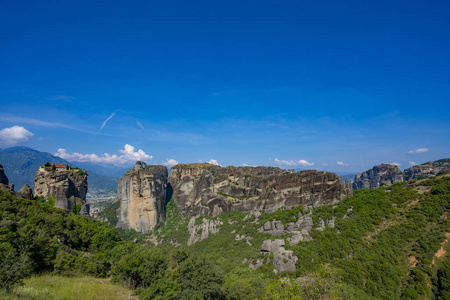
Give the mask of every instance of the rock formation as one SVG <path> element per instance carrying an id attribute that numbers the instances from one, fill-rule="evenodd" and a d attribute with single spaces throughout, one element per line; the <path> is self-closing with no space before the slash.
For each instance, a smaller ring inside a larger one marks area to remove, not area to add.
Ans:
<path id="1" fill-rule="evenodd" d="M 382 186 L 388 186 L 398 182 L 403 182 L 403 174 L 400 170 L 398 166 L 387 164 L 383 164 L 372 167 L 373 168 L 365 172 L 356 174 L 353 184 L 353 189 L 355 190 L 365 188 L 374 189 L 378 188 Z"/>
<path id="2" fill-rule="evenodd" d="M 4 171 L 3 167 L 0 163 L 0 189 L 5 191 L 11 194 L 12 196 L 17 197 L 23 198 L 25 199 L 32 200 L 34 199 L 32 191 L 28 184 L 24 184 L 24 186 L 17 192 L 14 191 L 14 184 L 12 184 L 8 185 L 9 181 Z"/>
<path id="3" fill-rule="evenodd" d="M 8 186 L 9 182 L 8 178 L 7 177 L 4 172 L 3 166 L 0 163 L 0 184 L 2 184 L 6 186 Z"/>
<path id="4" fill-rule="evenodd" d="M 410 168 L 404 170 L 404 175 L 405 181 L 408 181 L 422 178 L 435 176 L 443 173 L 450 172 L 450 159 L 443 159 L 432 162 L 429 162 L 422 164 L 414 166 Z"/>
<path id="5" fill-rule="evenodd" d="M 287 271 L 295 271 L 296 267 L 296 263 L 298 259 L 298 257 L 294 255 L 292 250 L 284 250 L 285 243 L 283 239 L 278 239 L 273 241 L 271 240 L 265 240 L 261 247 L 261 252 L 266 253 L 273 252 L 273 264 L 275 268 L 274 271 L 276 273 Z"/>
<path id="6" fill-rule="evenodd" d="M 63 209 L 71 210 L 73 205 L 76 204 L 80 206 L 80 210 L 79 213 L 84 215 L 89 216 L 89 204 L 86 203 L 86 195 L 88 187 L 87 178 L 87 173 L 77 168 L 68 169 L 62 168 L 54 171 L 41 167 L 36 173 L 34 181 L 34 196 L 36 197 L 43 196 L 46 200 L 50 197 L 55 197 L 55 207 Z"/>
<path id="7" fill-rule="evenodd" d="M 273 167 L 224 167 L 208 164 L 192 164 L 178 164 L 170 170 L 168 192 L 177 202 L 177 207 L 183 216 L 215 215 L 236 210 L 246 212 L 263 210 L 267 212 L 273 212 L 282 207 L 291 208 L 300 204 L 305 206 L 329 204 L 334 203 L 344 198 L 351 193 L 336 174 L 313 170 L 301 171 L 296 173 L 292 170 L 288 171 Z"/>
<path id="8" fill-rule="evenodd" d="M 118 218 L 117 228 L 128 229 L 134 229 L 139 232 L 146 233 L 150 231 L 164 219 L 166 194 L 168 174 L 166 166 L 148 166 L 143 162 L 137 161 L 135 167 L 128 171 L 119 179 L 118 184 L 117 198 L 120 203 L 119 209 L 117 210 Z"/>
<path id="9" fill-rule="evenodd" d="M 196 217 L 194 217 L 190 219 L 188 226 L 188 231 L 190 235 L 187 245 L 189 246 L 208 237 L 210 233 L 214 234 L 219 232 L 219 225 L 223 225 L 223 222 L 214 220 L 210 220 L 205 218 L 202 219 L 202 223 L 198 225 L 195 225 L 196 221 Z"/>
<path id="10" fill-rule="evenodd" d="M 290 244 L 292 246 L 304 241 L 311 241 L 312 239 L 309 232 L 312 229 L 313 223 L 311 211 L 303 216 L 301 213 L 299 213 L 297 222 L 293 222 L 287 223 L 286 228 L 281 221 L 275 220 L 266 222 L 258 231 L 262 233 L 270 234 L 274 236 L 278 236 L 286 234 L 291 234 L 291 237 L 288 237 L 287 240 Z M 333 225 L 334 228 L 334 222 Z"/>
<path id="11" fill-rule="evenodd" d="M 23 186 L 18 192 L 24 199 L 33 200 L 34 198 L 33 192 L 31 188 L 28 184 L 24 184 Z"/>

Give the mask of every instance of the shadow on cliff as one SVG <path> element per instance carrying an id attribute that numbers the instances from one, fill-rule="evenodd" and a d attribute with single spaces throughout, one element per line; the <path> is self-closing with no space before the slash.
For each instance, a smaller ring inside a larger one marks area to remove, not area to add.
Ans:
<path id="1" fill-rule="evenodd" d="M 170 200 L 172 197 L 173 193 L 173 189 L 171 183 L 168 183 L 167 186 L 166 195 L 165 204 L 167 204 Z"/>

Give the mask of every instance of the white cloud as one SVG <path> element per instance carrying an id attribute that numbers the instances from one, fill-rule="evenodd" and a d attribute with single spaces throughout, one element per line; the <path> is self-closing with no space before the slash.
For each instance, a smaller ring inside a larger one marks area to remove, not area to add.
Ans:
<path id="1" fill-rule="evenodd" d="M 246 163 L 242 163 L 241 166 L 246 167 L 255 167 L 255 165 L 250 165 Z"/>
<path id="2" fill-rule="evenodd" d="M 418 154 L 425 153 L 429 151 L 431 151 L 427 148 L 418 148 L 420 149 L 412 150 L 408 151 L 408 154 Z"/>
<path id="3" fill-rule="evenodd" d="M 342 166 L 346 165 L 343 163 L 345 162 L 340 161 L 337 161 L 337 165 Z"/>
<path id="4" fill-rule="evenodd" d="M 139 128 L 144 129 L 144 126 L 138 121 L 136 121 L 136 125 L 137 124 Z"/>
<path id="5" fill-rule="evenodd" d="M 417 165 L 417 163 L 413 161 L 409 161 L 409 165 L 412 166 Z"/>
<path id="6" fill-rule="evenodd" d="M 220 166 L 220 165 L 217 160 L 213 159 L 212 159 L 207 163 L 215 165 Z"/>
<path id="7" fill-rule="evenodd" d="M 327 163 L 323 163 L 322 166 L 328 166 L 328 164 Z"/>
<path id="8" fill-rule="evenodd" d="M 305 160 L 299 160 L 297 163 L 301 166 L 313 166 L 314 164 L 315 163 L 311 163 Z"/>
<path id="9" fill-rule="evenodd" d="M 290 161 L 286 160 L 280 160 L 276 158 L 274 160 L 276 164 L 290 166 L 313 166 L 314 164 L 302 159 L 302 160 L 295 161 L 291 160 Z"/>
<path id="10" fill-rule="evenodd" d="M 135 162 L 139 160 L 148 162 L 153 159 L 153 156 L 147 154 L 142 150 L 135 151 L 135 147 L 128 144 L 126 144 L 123 149 L 118 151 L 123 155 L 118 155 L 114 154 L 112 155 L 105 153 L 101 156 L 94 154 L 67 153 L 66 149 L 60 148 L 54 155 L 70 161 L 89 162 L 105 164 L 112 164 L 118 166 L 124 166 Z"/>
<path id="11" fill-rule="evenodd" d="M 115 112 L 111 114 L 102 124 L 102 125 L 100 129 L 100 131 L 104 128 L 107 122 L 117 114 Z"/>
<path id="12" fill-rule="evenodd" d="M 393 162 L 390 164 L 396 166 L 400 167 L 400 163 L 394 162 Z"/>
<path id="13" fill-rule="evenodd" d="M 173 166 L 179 164 L 177 163 L 179 162 L 174 159 L 167 159 L 164 163 L 163 161 L 163 165 L 168 166 Z"/>
<path id="14" fill-rule="evenodd" d="M 0 144 L 2 144 L 8 146 L 16 145 L 16 144 L 28 141 L 34 134 L 29 131 L 23 127 L 21 126 L 12 126 L 14 127 L 5 128 L 1 130 L 0 131 Z"/>

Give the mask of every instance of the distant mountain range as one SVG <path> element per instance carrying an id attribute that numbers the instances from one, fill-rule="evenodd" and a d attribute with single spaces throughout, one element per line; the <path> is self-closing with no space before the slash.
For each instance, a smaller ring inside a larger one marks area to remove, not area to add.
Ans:
<path id="1" fill-rule="evenodd" d="M 41 152 L 27 147 L 19 146 L 4 149 L 0 149 L 0 164 L 2 164 L 6 175 L 11 183 L 15 184 L 16 190 L 20 189 L 24 184 L 28 184 L 33 187 L 35 174 L 39 167 L 43 165 L 47 162 L 59 164 L 67 164 L 85 169 L 88 173 L 88 182 L 90 191 L 100 191 L 104 193 L 117 192 L 117 177 L 120 177 L 128 169 L 114 167 L 110 168 L 105 168 L 91 164 L 86 163 L 70 162 L 46 152 Z M 109 176 L 105 176 L 105 174 L 110 174 Z"/>

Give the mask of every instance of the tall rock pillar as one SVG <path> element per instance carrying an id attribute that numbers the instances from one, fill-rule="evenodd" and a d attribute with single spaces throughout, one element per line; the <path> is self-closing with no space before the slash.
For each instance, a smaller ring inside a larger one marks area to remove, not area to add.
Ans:
<path id="1" fill-rule="evenodd" d="M 146 233 L 150 231 L 164 219 L 166 193 L 168 177 L 168 172 L 166 167 L 162 166 L 147 166 L 144 162 L 138 161 L 134 167 L 128 171 L 119 179 L 118 183 L 117 198 L 120 202 L 120 206 L 117 212 L 118 218 L 117 228 L 128 229 L 134 229 L 142 233 Z"/>

